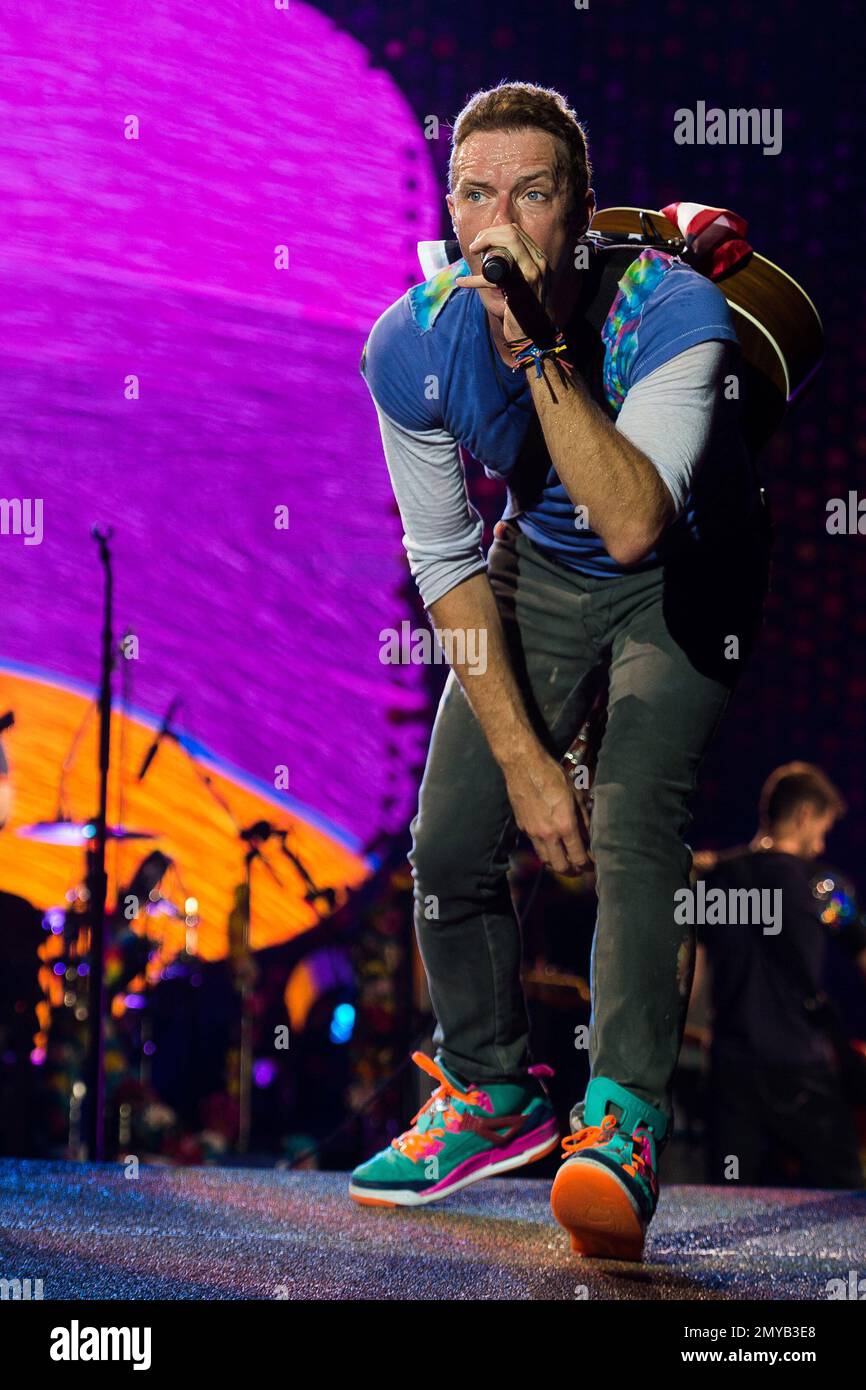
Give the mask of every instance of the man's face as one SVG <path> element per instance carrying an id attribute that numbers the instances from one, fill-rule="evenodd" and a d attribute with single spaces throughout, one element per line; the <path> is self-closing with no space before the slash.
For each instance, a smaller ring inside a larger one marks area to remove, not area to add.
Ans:
<path id="1" fill-rule="evenodd" d="M 473 133 L 462 143 L 455 158 L 452 193 L 446 199 L 461 250 L 473 274 L 480 274 L 484 250 L 468 256 L 467 249 L 478 233 L 492 226 L 515 224 L 528 234 L 544 253 L 552 272 L 573 269 L 573 248 L 579 231 L 588 223 L 594 206 L 593 194 L 587 193 L 585 211 L 579 211 L 568 226 L 566 214 L 569 192 L 567 185 L 556 189 L 553 178 L 557 144 L 548 132 L 532 128 Z M 479 291 L 485 308 L 493 317 L 503 318 L 506 306 L 503 292 L 494 286 Z"/>

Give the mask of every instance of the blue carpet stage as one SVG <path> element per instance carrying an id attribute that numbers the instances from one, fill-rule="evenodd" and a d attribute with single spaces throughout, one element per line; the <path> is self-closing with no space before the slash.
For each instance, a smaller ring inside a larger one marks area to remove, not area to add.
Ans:
<path id="1" fill-rule="evenodd" d="M 665 1187 L 642 1265 L 578 1259 L 549 1211 L 549 1182 L 499 1179 L 476 1185 L 436 1207 L 413 1212 L 364 1210 L 348 1200 L 345 1174 L 238 1169 L 141 1167 L 138 1178 L 125 1178 L 123 1167 L 7 1160 L 0 1162 L 0 1278 L 41 1280 L 44 1299 L 496 1299 L 737 1300 L 828 1299 L 827 1282 L 866 1269 L 866 1192 Z"/>

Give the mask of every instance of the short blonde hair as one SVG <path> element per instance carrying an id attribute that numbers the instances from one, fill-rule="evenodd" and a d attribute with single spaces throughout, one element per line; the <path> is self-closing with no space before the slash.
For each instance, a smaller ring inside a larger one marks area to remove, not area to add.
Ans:
<path id="1" fill-rule="evenodd" d="M 461 145 L 473 132 L 539 128 L 554 136 L 557 152 L 553 173 L 558 188 L 566 183 L 569 189 L 568 214 L 577 213 L 589 188 L 592 174 L 586 131 L 564 97 L 554 89 L 521 82 L 503 82 L 493 88 L 480 90 L 471 97 L 459 114 L 452 129 L 452 144 L 448 172 L 448 189 L 452 192 L 455 159 Z"/>

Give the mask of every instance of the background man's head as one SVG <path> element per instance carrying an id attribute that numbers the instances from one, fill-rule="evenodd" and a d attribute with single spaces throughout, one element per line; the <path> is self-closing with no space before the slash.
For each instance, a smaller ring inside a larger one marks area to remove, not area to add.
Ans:
<path id="1" fill-rule="evenodd" d="M 760 834 L 771 837 L 775 844 L 803 857 L 812 858 L 824 852 L 826 837 L 836 820 L 846 812 L 847 806 L 839 791 L 818 767 L 798 761 L 778 767 L 767 779 L 762 790 L 759 804 Z"/>
<path id="2" fill-rule="evenodd" d="M 594 208 L 594 196 L 590 187 L 591 167 L 585 130 L 559 92 L 525 83 L 502 83 L 497 87 L 477 92 L 459 114 L 453 128 L 450 160 L 448 205 L 457 238 L 472 273 L 478 273 L 482 255 L 467 256 L 467 248 L 479 231 L 491 226 L 516 222 L 541 247 L 552 269 L 573 266 L 573 249 L 578 237 L 586 230 Z M 495 314 L 500 295 L 482 290 L 485 306 Z"/>

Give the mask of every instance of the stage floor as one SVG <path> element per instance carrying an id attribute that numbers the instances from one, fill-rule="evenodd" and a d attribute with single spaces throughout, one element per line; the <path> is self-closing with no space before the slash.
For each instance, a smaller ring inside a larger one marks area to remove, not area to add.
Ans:
<path id="1" fill-rule="evenodd" d="M 433 1207 L 410 1212 L 362 1209 L 348 1199 L 345 1174 L 241 1169 L 141 1167 L 139 1178 L 124 1178 L 122 1166 L 0 1160 L 0 1278 L 42 1279 L 45 1299 L 569 1299 L 827 1299 L 826 1281 L 866 1269 L 866 1192 L 664 1187 L 642 1265 L 579 1259 L 549 1212 L 549 1182 L 500 1179 L 480 1183 Z"/>

